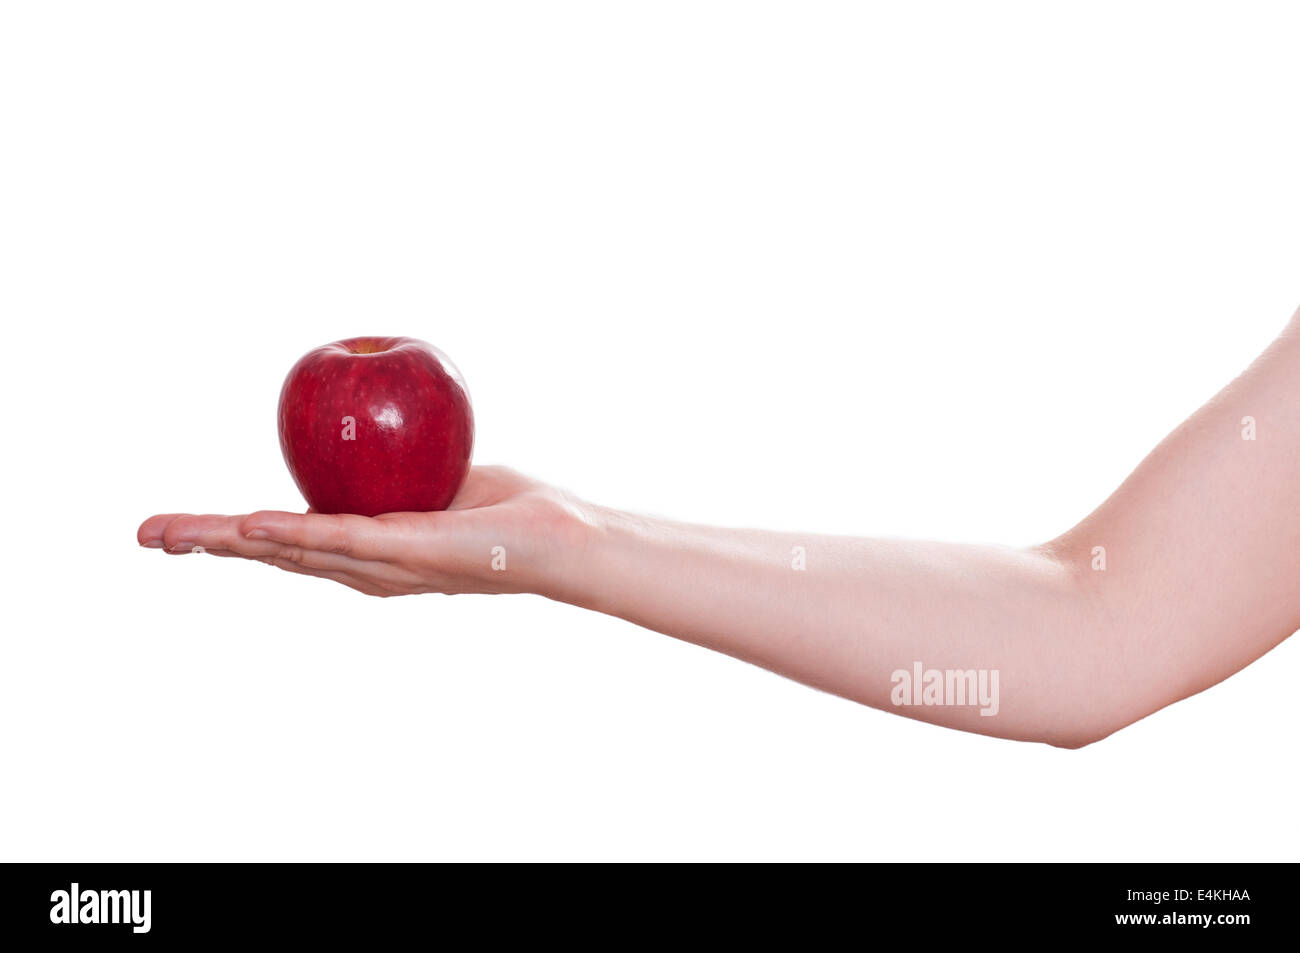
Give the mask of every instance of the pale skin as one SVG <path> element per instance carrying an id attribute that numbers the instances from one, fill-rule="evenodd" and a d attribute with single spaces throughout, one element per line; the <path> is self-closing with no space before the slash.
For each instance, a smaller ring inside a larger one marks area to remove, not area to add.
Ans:
<path id="1" fill-rule="evenodd" d="M 505 468 L 476 466 L 451 508 L 444 512 L 391 514 L 375 518 L 266 511 L 237 516 L 165 514 L 148 518 L 137 531 L 141 545 L 180 555 L 200 546 L 209 554 L 256 560 L 379 596 L 425 593 L 534 593 L 613 616 L 741 659 L 875 708 L 963 730 L 1066 747 L 1083 746 L 1220 681 L 1252 662 L 1300 628 L 1300 320 L 1298 313 L 1271 347 L 1247 370 L 1164 440 L 1099 508 L 1057 539 L 1024 549 L 848 537 L 823 537 L 689 525 L 607 509 Z M 998 714 L 984 717 L 976 706 L 898 705 L 891 700 L 892 674 L 920 660 L 927 668 L 999 671 Z M 504 547 L 506 569 L 493 568 L 494 547 Z M 794 569 L 796 546 L 803 550 L 805 569 Z"/>

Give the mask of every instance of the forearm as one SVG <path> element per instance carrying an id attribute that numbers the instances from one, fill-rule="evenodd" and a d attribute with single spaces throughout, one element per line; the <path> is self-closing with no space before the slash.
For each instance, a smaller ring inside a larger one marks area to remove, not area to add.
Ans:
<path id="1" fill-rule="evenodd" d="M 1074 745 L 1114 729 L 1098 718 L 1093 694 L 1097 662 L 1088 651 L 1087 637 L 1095 625 L 1091 604 L 1068 570 L 1046 551 L 714 529 L 646 518 L 593 508 L 583 546 L 548 594 L 746 660 L 799 681 L 881 709 L 961 729 L 1007 737 Z M 918 662 L 926 671 L 996 672 L 998 697 L 992 707 L 969 697 L 964 705 L 919 704 L 920 698 L 903 696 L 911 704 L 898 704 L 896 672 L 913 673 Z"/>

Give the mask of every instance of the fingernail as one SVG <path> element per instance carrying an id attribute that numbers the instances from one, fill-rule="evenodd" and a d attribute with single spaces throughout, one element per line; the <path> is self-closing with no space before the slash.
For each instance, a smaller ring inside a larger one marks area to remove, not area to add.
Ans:
<path id="1" fill-rule="evenodd" d="M 194 547 L 194 543 L 190 541 L 184 541 L 176 543 L 169 547 L 165 547 L 167 552 L 173 554 L 185 554 L 191 552 Z"/>
<path id="2" fill-rule="evenodd" d="M 163 548 L 164 545 L 162 540 L 152 539 L 139 544 L 144 548 L 149 548 L 154 549 Z"/>
<path id="3" fill-rule="evenodd" d="M 262 540 L 268 539 L 270 535 L 266 530 L 260 529 L 253 529 L 245 534 L 247 539 Z"/>

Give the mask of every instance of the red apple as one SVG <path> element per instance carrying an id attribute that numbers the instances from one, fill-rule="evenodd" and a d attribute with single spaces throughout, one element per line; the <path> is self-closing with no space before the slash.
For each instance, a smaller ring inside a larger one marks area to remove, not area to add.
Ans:
<path id="1" fill-rule="evenodd" d="M 446 355 L 428 343 L 408 337 L 356 337 L 315 348 L 299 360 L 286 377 L 279 400 L 278 421 L 281 449 L 290 472 L 311 509 L 324 514 L 346 513 L 370 516 L 391 512 L 446 510 L 469 472 L 474 432 L 471 401 L 461 376 Z"/>

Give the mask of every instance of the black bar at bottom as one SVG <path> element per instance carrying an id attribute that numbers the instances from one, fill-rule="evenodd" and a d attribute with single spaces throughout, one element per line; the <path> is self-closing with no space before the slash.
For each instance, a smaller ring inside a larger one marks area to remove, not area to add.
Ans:
<path id="1" fill-rule="evenodd" d="M 506 941 L 592 942 L 620 946 L 627 942 L 725 942 L 856 943 L 922 949 L 936 942 L 989 943 L 1063 938 L 1141 943 L 1162 940 L 1238 945 L 1265 939 L 1286 940 L 1295 934 L 1295 865 L 1193 864 L 904 864 L 824 865 L 578 865 L 260 864 L 0 864 L 0 946 L 126 946 L 263 939 L 357 944 L 369 948 L 428 941 L 473 945 Z"/>

